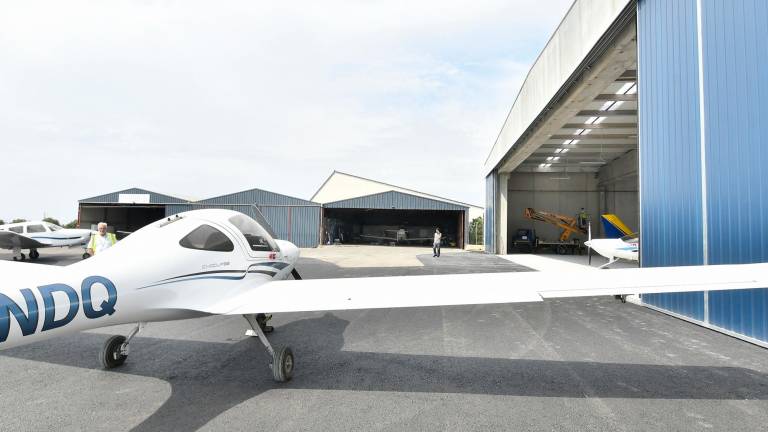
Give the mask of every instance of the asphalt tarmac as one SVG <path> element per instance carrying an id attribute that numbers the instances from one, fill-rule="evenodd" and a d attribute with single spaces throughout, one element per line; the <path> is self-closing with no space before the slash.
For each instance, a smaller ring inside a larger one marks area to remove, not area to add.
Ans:
<path id="1" fill-rule="evenodd" d="M 274 345 L 291 345 L 298 361 L 293 381 L 283 385 L 272 381 L 268 356 L 257 339 L 245 337 L 246 321 L 234 316 L 151 324 L 133 341 L 128 361 L 121 369 L 102 371 L 97 356 L 108 334 L 128 333 L 129 325 L 82 333 L 0 352 L 0 430 L 127 430 L 146 431 L 187 430 L 344 431 L 348 430 L 407 431 L 535 431 L 693 431 L 704 430 L 759 431 L 768 429 L 768 350 L 635 305 L 604 297 L 525 304 L 300 313 L 275 315 L 270 340 Z M 493 256 L 462 252 L 445 254 L 438 260 L 414 248 L 419 265 L 396 267 L 342 267 L 316 253 L 300 262 L 299 269 L 305 278 L 461 273 L 484 271 L 527 271 L 524 267 Z M 62 265 L 77 261 L 81 250 L 41 250 L 41 263 Z M 0 260 L 11 256 L 0 252 Z"/>

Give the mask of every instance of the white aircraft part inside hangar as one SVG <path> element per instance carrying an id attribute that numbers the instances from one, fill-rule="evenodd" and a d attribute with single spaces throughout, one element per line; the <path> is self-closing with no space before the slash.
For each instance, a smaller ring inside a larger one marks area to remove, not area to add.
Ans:
<path id="1" fill-rule="evenodd" d="M 196 201 L 136 188 L 91 197 L 79 201 L 78 218 L 80 227 L 94 227 L 99 221 L 106 221 L 112 231 L 133 232 L 152 222 L 177 213 L 196 209 L 221 208 L 239 211 L 253 217 L 260 211 L 278 238 L 290 241 L 300 247 L 316 247 L 321 244 L 335 243 L 352 244 L 370 244 L 431 245 L 434 228 L 439 226 L 444 234 L 444 245 L 461 248 L 466 246 L 470 220 L 483 215 L 484 208 L 353 175 L 334 171 L 322 185 L 310 200 L 303 199 L 258 189 L 253 189 Z"/>
<path id="2" fill-rule="evenodd" d="M 640 234 L 640 263 L 642 267 L 768 262 L 768 182 L 763 172 L 768 163 L 768 148 L 763 141 L 768 132 L 768 110 L 762 96 L 768 95 L 768 4 L 762 0 L 576 0 L 531 68 L 485 162 L 486 190 L 485 244 L 488 251 L 506 254 L 517 228 L 535 228 L 540 235 L 555 236 L 556 230 L 523 218 L 523 208 L 530 207 L 573 216 L 583 206 L 592 217 L 596 237 L 602 233 L 596 215 L 613 212 Z M 647 295 L 640 300 L 647 306 L 754 343 L 768 347 L 768 289 Z"/>

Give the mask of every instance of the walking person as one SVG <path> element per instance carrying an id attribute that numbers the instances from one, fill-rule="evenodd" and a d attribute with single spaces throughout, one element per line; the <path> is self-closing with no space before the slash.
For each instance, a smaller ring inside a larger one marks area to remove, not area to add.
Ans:
<path id="1" fill-rule="evenodd" d="M 440 253 L 441 241 L 442 235 L 439 229 L 440 228 L 436 228 L 434 235 L 433 246 L 433 257 L 440 257 Z"/>

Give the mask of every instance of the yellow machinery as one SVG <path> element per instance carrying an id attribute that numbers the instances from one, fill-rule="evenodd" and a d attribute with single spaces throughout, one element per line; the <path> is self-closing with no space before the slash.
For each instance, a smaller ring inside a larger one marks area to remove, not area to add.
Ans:
<path id="1" fill-rule="evenodd" d="M 548 212 L 538 211 L 532 208 L 526 208 L 524 214 L 526 218 L 537 221 L 546 222 L 556 226 L 562 229 L 559 239 L 560 242 L 567 242 L 571 235 L 575 233 L 587 234 L 586 230 L 578 226 L 578 222 L 576 218 L 572 217 Z"/>

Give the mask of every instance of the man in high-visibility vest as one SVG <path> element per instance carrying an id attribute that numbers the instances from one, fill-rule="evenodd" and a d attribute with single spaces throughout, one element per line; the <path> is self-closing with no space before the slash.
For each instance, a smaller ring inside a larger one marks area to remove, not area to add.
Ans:
<path id="1" fill-rule="evenodd" d="M 87 249 L 87 254 L 92 256 L 105 250 L 115 244 L 117 240 L 115 234 L 107 232 L 107 223 L 101 221 L 98 225 L 98 233 L 92 234 Z"/>

